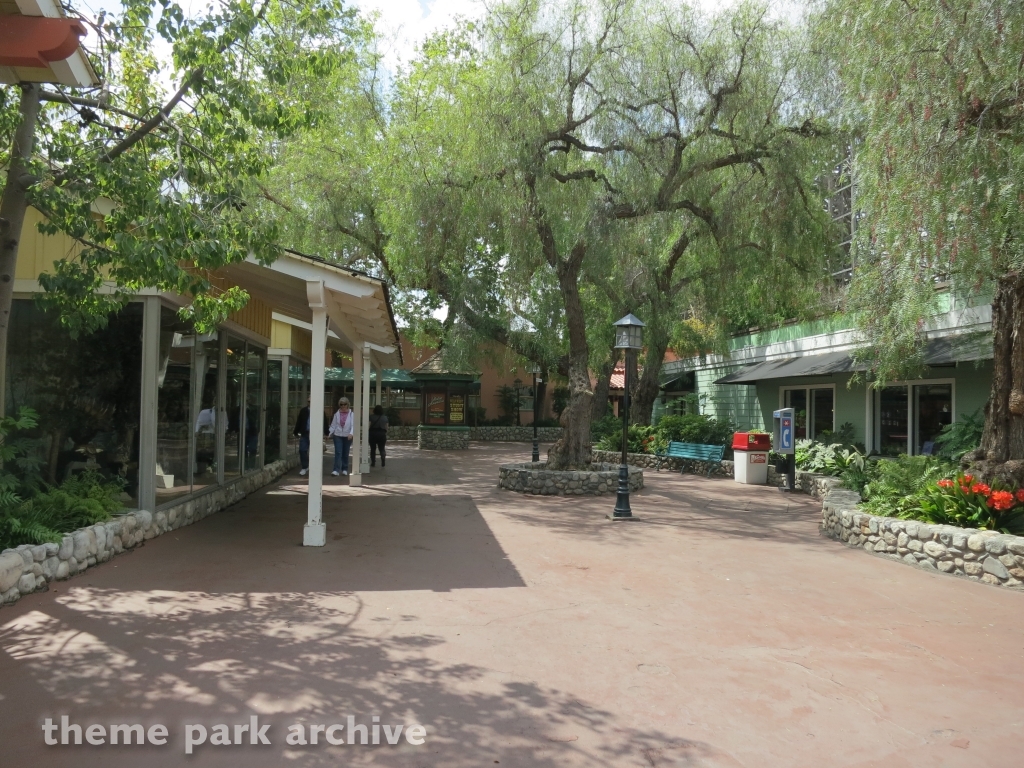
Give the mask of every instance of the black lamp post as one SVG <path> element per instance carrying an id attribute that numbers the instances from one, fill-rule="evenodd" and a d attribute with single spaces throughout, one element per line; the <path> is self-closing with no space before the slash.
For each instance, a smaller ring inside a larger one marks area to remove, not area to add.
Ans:
<path id="1" fill-rule="evenodd" d="M 622 413 L 622 446 L 617 497 L 612 519 L 632 519 L 629 496 L 629 485 L 627 460 L 630 395 L 630 375 L 632 358 L 642 347 L 644 323 L 631 314 L 629 314 L 615 323 L 615 349 L 624 349 L 625 367 L 623 404 Z"/>
<path id="2" fill-rule="evenodd" d="M 537 423 L 538 419 L 537 404 L 537 385 L 541 380 L 537 378 L 541 370 L 539 365 L 532 363 L 526 370 L 533 375 L 533 434 L 532 457 L 533 462 L 539 462 L 538 427 Z"/>
<path id="3" fill-rule="evenodd" d="M 521 423 L 520 414 L 522 381 L 518 378 L 516 378 L 513 383 L 514 389 L 516 394 L 515 413 L 515 425 L 520 427 Z"/>

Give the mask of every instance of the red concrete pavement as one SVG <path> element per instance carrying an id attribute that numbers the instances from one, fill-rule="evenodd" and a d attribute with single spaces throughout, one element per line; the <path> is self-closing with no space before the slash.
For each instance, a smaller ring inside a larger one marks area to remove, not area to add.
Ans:
<path id="1" fill-rule="evenodd" d="M 299 547 L 305 512 L 304 481 L 295 474 L 233 507 L 0 611 L 0 766 L 313 766 L 342 764 L 392 766 L 928 766 L 1015 767 L 1024 763 L 1024 595 L 915 569 L 843 547 L 818 535 L 819 506 L 808 499 L 719 480 L 648 471 L 646 489 L 632 498 L 640 523 L 606 522 L 613 499 L 527 498 L 496 489 L 497 463 L 528 456 L 529 445 L 476 445 L 467 453 L 428 453 L 397 444 L 385 472 L 376 471 L 365 488 L 330 483 L 325 506 L 329 545 L 319 550 Z M 349 714 L 359 723 L 424 724 L 427 734 L 423 745 L 342 746 L 285 744 L 290 724 L 346 724 Z M 41 724 L 62 714 L 79 724 L 164 723 L 171 734 L 165 746 L 44 746 Z M 184 755 L 185 725 L 248 724 L 256 714 L 271 745 L 201 746 Z"/>

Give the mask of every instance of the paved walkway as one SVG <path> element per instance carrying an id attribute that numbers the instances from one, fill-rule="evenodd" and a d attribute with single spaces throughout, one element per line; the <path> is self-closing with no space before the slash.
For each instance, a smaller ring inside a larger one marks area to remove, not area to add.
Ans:
<path id="1" fill-rule="evenodd" d="M 638 523 L 605 522 L 614 499 L 526 498 L 496 489 L 497 463 L 528 456 L 529 445 L 475 445 L 469 453 L 427 453 L 399 443 L 362 489 L 328 481 L 325 509 L 329 544 L 320 550 L 299 547 L 305 510 L 304 481 L 296 473 L 236 506 L 0 611 L 0 763 L 5 766 L 322 766 L 648 766 L 1020 766 L 1024 751 L 1024 595 L 921 571 L 847 549 L 817 535 L 818 506 L 809 500 L 723 480 L 647 472 L 647 489 L 633 497 Z M 346 724 L 348 714 L 367 724 L 423 723 L 428 733 L 422 746 L 342 746 L 285 744 L 289 724 Z M 162 723 L 172 734 L 167 746 L 43 746 L 41 722 L 63 714 L 79 724 Z M 269 725 L 270 746 L 203 746 L 184 756 L 185 724 L 247 723 L 253 714 Z"/>

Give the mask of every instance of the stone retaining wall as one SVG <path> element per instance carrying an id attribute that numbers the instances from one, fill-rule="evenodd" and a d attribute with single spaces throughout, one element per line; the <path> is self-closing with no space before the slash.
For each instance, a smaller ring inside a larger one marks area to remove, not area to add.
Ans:
<path id="1" fill-rule="evenodd" d="M 488 426 L 474 427 L 470 426 L 469 431 L 469 440 L 474 441 L 497 442 L 523 442 L 532 443 L 533 437 L 533 431 L 532 426 Z M 388 430 L 388 440 L 418 440 L 418 426 L 391 426 Z M 544 443 L 551 443 L 562 437 L 562 427 L 538 427 L 538 441 Z"/>
<path id="2" fill-rule="evenodd" d="M 839 485 L 839 478 L 807 472 L 796 471 L 796 484 L 798 489 L 816 499 L 823 499 L 831 489 Z M 706 475 L 709 465 L 705 462 L 673 458 L 664 458 L 661 464 L 661 469 L 675 471 L 685 470 L 697 474 Z M 659 465 L 657 455 L 649 454 L 628 453 L 627 458 L 628 465 L 654 469 Z M 593 457 L 595 462 L 606 462 L 617 466 L 621 460 L 621 452 L 594 450 Z M 720 466 L 711 464 L 711 476 L 734 477 L 734 462 L 730 460 L 723 460 Z M 780 487 L 785 484 L 785 476 L 777 473 L 774 466 L 769 463 L 768 470 L 767 486 Z"/>
<path id="3" fill-rule="evenodd" d="M 873 554 L 928 570 L 937 571 L 991 584 L 1020 590 L 1024 588 L 1024 537 L 1007 535 L 992 531 L 983 531 L 877 516 L 862 511 L 859 507 L 860 497 L 856 492 L 835 488 L 827 496 L 823 505 L 821 529 L 822 533 L 851 547 L 861 548 Z"/>
<path id="4" fill-rule="evenodd" d="M 536 495 L 599 495 L 617 492 L 619 469 L 618 465 L 596 463 L 597 470 L 591 471 L 548 471 L 546 462 L 526 462 L 499 466 L 498 488 Z M 644 486 L 643 470 L 631 466 L 628 470 L 628 483 L 631 491 L 637 491 Z"/>
<path id="5" fill-rule="evenodd" d="M 467 450 L 469 446 L 469 428 L 461 427 L 433 427 L 421 425 L 417 428 L 417 448 L 424 450 Z"/>
<path id="6" fill-rule="evenodd" d="M 297 457 L 290 457 L 270 464 L 229 484 L 153 513 L 143 510 L 117 515 L 113 519 L 66 534 L 60 543 L 49 543 L 38 545 L 24 545 L 0 552 L 0 603 L 14 603 L 24 594 L 46 590 L 50 582 L 70 577 L 161 534 L 198 521 L 239 501 L 249 494 L 279 478 L 298 463 Z"/>

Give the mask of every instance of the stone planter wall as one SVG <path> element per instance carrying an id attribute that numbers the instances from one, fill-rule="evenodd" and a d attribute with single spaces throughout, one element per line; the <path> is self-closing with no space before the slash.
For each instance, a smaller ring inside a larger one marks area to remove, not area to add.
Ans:
<path id="1" fill-rule="evenodd" d="M 823 499 L 831 489 L 838 486 L 839 478 L 807 472 L 796 471 L 796 485 L 799 490 L 817 499 Z M 704 462 L 670 458 L 665 458 L 660 465 L 663 470 L 678 471 L 682 470 L 702 475 L 707 474 L 708 464 Z M 657 455 L 629 453 L 627 457 L 628 465 L 654 469 L 658 466 Z M 622 455 L 618 452 L 594 450 L 593 457 L 595 462 L 605 462 L 618 466 Z M 730 460 L 723 460 L 720 466 L 712 464 L 711 476 L 734 477 L 734 462 Z M 769 464 L 768 471 L 767 486 L 780 487 L 785 484 L 785 476 L 777 473 L 773 465 Z"/>
<path id="2" fill-rule="evenodd" d="M 469 428 L 469 440 L 474 441 L 499 442 L 523 442 L 532 443 L 533 437 L 533 430 L 531 426 L 488 426 L 474 427 Z M 388 440 L 418 440 L 418 426 L 390 426 L 388 432 Z M 538 441 L 544 443 L 551 443 L 562 437 L 562 427 L 538 427 Z"/>
<path id="3" fill-rule="evenodd" d="M 533 437 L 533 426 L 488 426 L 470 427 L 470 440 L 505 442 L 525 442 L 532 443 Z M 561 427 L 538 427 L 538 441 L 544 443 L 552 443 L 561 438 L 563 431 Z"/>
<path id="4" fill-rule="evenodd" d="M 290 457 L 276 462 L 224 486 L 153 513 L 145 510 L 116 515 L 113 519 L 66 534 L 60 543 L 49 543 L 38 545 L 24 545 L 0 552 L 0 603 L 14 603 L 24 594 L 46 590 L 50 582 L 70 577 L 161 534 L 198 521 L 239 501 L 249 494 L 276 480 L 298 463 L 298 457 Z"/>
<path id="5" fill-rule="evenodd" d="M 499 468 L 498 488 L 534 495 L 599 495 L 617 492 L 619 467 L 611 464 L 594 464 L 598 469 L 591 471 L 548 471 L 546 462 L 528 462 L 504 465 Z M 644 486 L 643 470 L 631 466 L 628 470 L 628 482 L 631 491 L 637 491 Z"/>
<path id="6" fill-rule="evenodd" d="M 420 425 L 417 429 L 417 448 L 424 450 L 467 450 L 469 446 L 469 428 L 463 427 L 435 427 Z"/>
<path id="7" fill-rule="evenodd" d="M 998 586 L 1024 590 L 1024 537 L 1007 535 L 992 531 L 983 531 L 877 516 L 862 511 L 859 507 L 860 498 L 857 493 L 836 488 L 829 493 L 823 504 L 821 530 L 823 534 L 853 547 L 861 548 L 873 554 L 928 570 L 937 571 Z"/>

